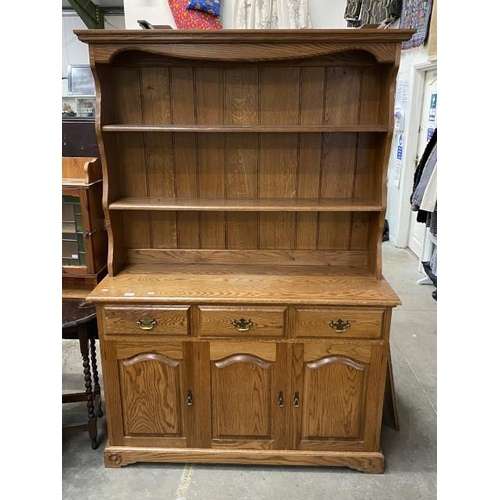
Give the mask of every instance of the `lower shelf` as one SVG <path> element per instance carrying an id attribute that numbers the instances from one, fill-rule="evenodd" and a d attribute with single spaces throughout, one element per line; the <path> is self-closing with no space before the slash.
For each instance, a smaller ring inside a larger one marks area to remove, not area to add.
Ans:
<path id="1" fill-rule="evenodd" d="M 188 449 L 170 448 L 149 448 L 113 446 L 107 445 L 104 451 L 104 462 L 106 467 L 121 467 L 138 462 L 198 463 L 221 463 L 267 465 L 314 466 L 330 466 L 346 467 L 368 473 L 384 473 L 384 456 L 382 452 L 356 452 L 324 451 L 318 452 L 294 450 L 279 451 L 261 450 L 219 450 L 195 448 Z"/>

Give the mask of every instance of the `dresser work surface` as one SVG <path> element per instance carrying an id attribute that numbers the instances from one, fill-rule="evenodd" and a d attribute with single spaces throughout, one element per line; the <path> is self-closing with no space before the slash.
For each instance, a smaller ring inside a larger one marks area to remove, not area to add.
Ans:
<path id="1" fill-rule="evenodd" d="M 400 301 L 388 283 L 383 279 L 378 279 L 353 271 L 340 274 L 338 270 L 329 272 L 317 267 L 285 269 L 276 268 L 249 266 L 164 266 L 157 270 L 152 266 L 140 269 L 134 268 L 129 272 L 125 270 L 115 278 L 106 277 L 88 298 L 95 302 L 134 302 L 149 303 L 166 302 L 176 303 L 187 301 L 242 303 L 248 302 L 261 303 L 300 303 L 352 305 L 373 305 L 393 307 L 400 305 Z"/>

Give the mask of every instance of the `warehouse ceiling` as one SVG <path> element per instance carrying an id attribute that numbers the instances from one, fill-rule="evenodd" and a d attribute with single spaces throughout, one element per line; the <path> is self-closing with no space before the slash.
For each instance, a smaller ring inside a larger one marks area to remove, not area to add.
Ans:
<path id="1" fill-rule="evenodd" d="M 62 8 L 63 12 L 72 10 L 76 12 L 89 29 L 95 29 L 104 28 L 105 14 L 114 11 L 113 13 L 119 12 L 123 13 L 124 7 L 124 0 L 62 0 Z M 146 4 L 151 4 L 152 0 L 139 0 Z"/>
<path id="2" fill-rule="evenodd" d="M 124 0 L 80 0 L 80 4 L 92 3 L 102 8 L 123 8 L 124 4 Z M 62 9 L 71 9 L 73 8 L 68 0 L 62 0 Z"/>

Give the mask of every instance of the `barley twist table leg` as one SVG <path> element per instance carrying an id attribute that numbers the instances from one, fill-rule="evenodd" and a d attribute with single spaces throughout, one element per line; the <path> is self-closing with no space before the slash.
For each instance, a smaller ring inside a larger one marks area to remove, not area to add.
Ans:
<path id="1" fill-rule="evenodd" d="M 101 394 L 99 382 L 98 369 L 96 353 L 96 345 L 95 338 L 92 336 L 90 339 L 90 347 L 92 370 L 93 374 L 94 388 L 94 395 L 100 395 Z M 103 415 L 100 396 L 98 402 L 98 406 L 96 410 L 97 417 L 102 417 Z"/>
<path id="2" fill-rule="evenodd" d="M 97 446 L 97 419 L 94 410 L 94 397 L 92 388 L 91 373 L 89 357 L 89 338 L 86 326 L 78 326 L 78 334 L 80 345 L 80 349 L 83 361 L 83 369 L 87 399 L 88 421 L 89 434 L 91 441 L 91 447 L 96 450 Z"/>

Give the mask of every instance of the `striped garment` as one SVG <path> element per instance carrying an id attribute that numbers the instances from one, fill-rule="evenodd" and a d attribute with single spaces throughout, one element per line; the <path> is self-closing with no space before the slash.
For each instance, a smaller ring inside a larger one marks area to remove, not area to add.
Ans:
<path id="1" fill-rule="evenodd" d="M 413 212 L 419 210 L 426 190 L 430 179 L 433 173 L 437 163 L 437 141 L 434 146 L 424 167 L 420 180 L 414 191 L 411 199 L 412 207 Z"/>

